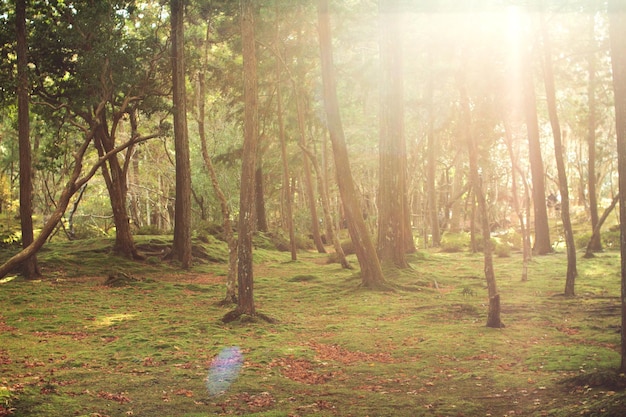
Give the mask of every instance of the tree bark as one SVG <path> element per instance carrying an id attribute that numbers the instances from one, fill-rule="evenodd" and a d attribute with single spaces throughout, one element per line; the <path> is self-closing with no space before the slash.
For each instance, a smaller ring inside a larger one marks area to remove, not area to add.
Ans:
<path id="1" fill-rule="evenodd" d="M 256 230 L 262 232 L 266 233 L 269 231 L 265 207 L 265 194 L 263 169 L 261 162 L 262 161 L 261 154 L 263 152 L 258 152 L 257 156 L 255 175 L 255 179 L 254 196 L 255 194 L 254 205 L 255 213 L 254 217 L 256 221 Z"/>
<path id="2" fill-rule="evenodd" d="M 555 159 L 557 167 L 560 196 L 561 196 L 561 214 L 565 237 L 567 252 L 567 264 L 566 281 L 564 295 L 572 298 L 575 294 L 575 279 L 577 275 L 576 258 L 576 251 L 570 216 L 569 193 L 567 175 L 563 155 L 564 152 L 562 143 L 561 130 L 557 112 L 556 96 L 551 51 L 551 42 L 544 18 L 542 15 L 541 20 L 541 29 L 544 46 L 544 79 L 549 117 L 553 134 L 555 153 Z"/>
<path id="3" fill-rule="evenodd" d="M 184 269 L 190 268 L 192 264 L 191 219 L 191 173 L 186 108 L 185 64 L 184 51 L 184 0 L 170 0 L 172 49 L 171 53 L 172 69 L 174 131 L 176 184 L 174 235 L 172 250 L 172 257 L 178 260 Z"/>
<path id="4" fill-rule="evenodd" d="M 409 268 L 406 258 L 406 223 L 405 223 L 407 183 L 406 176 L 406 144 L 404 132 L 403 58 L 401 45 L 402 15 L 394 6 L 394 0 L 379 0 L 381 75 L 379 158 L 378 225 L 378 252 L 381 262 L 389 262 L 399 268 Z"/>
<path id="5" fill-rule="evenodd" d="M 252 242 L 254 214 L 254 195 L 256 164 L 256 156 L 258 141 L 258 118 L 257 65 L 255 45 L 254 16 L 254 0 L 241 0 L 241 25 L 243 56 L 244 108 L 244 136 L 240 193 L 240 204 L 238 230 L 238 296 L 237 313 L 252 315 L 256 313 L 253 294 L 253 263 Z"/>
<path id="6" fill-rule="evenodd" d="M 619 372 L 626 373 L 626 0 L 609 0 L 609 32 L 613 78 L 617 146 L 618 162 L 620 214 L 620 242 L 621 264 L 621 312 L 622 316 L 621 331 L 621 362 Z"/>
<path id="7" fill-rule="evenodd" d="M 32 205 L 33 186 L 32 181 L 32 157 L 30 139 L 30 128 L 28 60 L 28 43 L 26 29 L 26 0 L 16 0 L 16 7 L 17 63 L 18 79 L 17 95 L 18 107 L 18 136 L 19 158 L 20 200 L 20 216 L 22 240 L 22 248 L 26 248 L 33 243 L 34 237 L 32 216 L 33 212 Z M 21 266 L 21 273 L 27 279 L 34 279 L 41 275 L 36 256 L 34 255 L 24 261 Z"/>
<path id="8" fill-rule="evenodd" d="M 335 162 L 337 181 L 344 209 L 349 231 L 361 269 L 361 275 L 362 285 L 367 288 L 378 289 L 387 289 L 381 266 L 362 214 L 357 193 L 351 171 L 345 137 L 341 120 L 336 92 L 336 83 L 334 77 L 334 69 L 328 0 L 318 0 L 318 25 L 321 61 L 324 103 L 327 124 L 331 140 Z"/>
<path id="9" fill-rule="evenodd" d="M 533 252 L 538 255 L 544 255 L 553 252 L 550 240 L 548 217 L 546 205 L 545 178 L 543 162 L 541 152 L 539 129 L 537 113 L 535 89 L 532 72 L 531 59 L 532 55 L 528 52 L 523 55 L 521 60 L 522 64 L 523 91 L 524 109 L 528 134 L 529 152 L 529 159 L 531 171 L 535 230 L 535 239 L 533 247 Z"/>

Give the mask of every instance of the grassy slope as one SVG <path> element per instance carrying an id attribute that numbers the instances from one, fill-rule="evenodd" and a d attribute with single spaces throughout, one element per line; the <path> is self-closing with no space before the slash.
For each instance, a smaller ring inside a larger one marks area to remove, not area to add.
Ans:
<path id="1" fill-rule="evenodd" d="M 411 258 L 413 271 L 387 271 L 388 279 L 403 289 L 393 293 L 369 292 L 358 288 L 359 277 L 334 265 L 324 264 L 325 256 L 302 252 L 298 262 L 289 262 L 289 254 L 260 250 L 256 254 L 255 296 L 258 310 L 279 320 L 277 324 L 237 322 L 226 325 L 219 320 L 228 310 L 216 305 L 223 297 L 224 264 L 200 264 L 186 274 L 153 260 L 139 266 L 106 254 L 106 240 L 50 246 L 41 256 L 47 279 L 37 282 L 10 281 L 0 284 L 0 387 L 0 405 L 10 389 L 13 416 L 197 416 L 220 415 L 295 416 L 519 416 L 624 415 L 626 396 L 613 385 L 596 385 L 625 378 L 606 372 L 619 366 L 618 342 L 619 255 L 610 251 L 592 260 L 580 260 L 576 299 L 559 297 L 564 285 L 565 257 L 562 253 L 533 259 L 528 283 L 520 283 L 521 255 L 496 259 L 496 273 L 502 297 L 504 329 L 486 329 L 486 298 L 481 255 L 426 253 Z M 242 348 L 245 363 L 238 378 L 223 396 L 209 397 L 204 381 L 213 358 L 228 345 Z M 120 269 L 144 281 L 115 289 L 102 285 L 108 273 Z M 569 378 L 583 376 L 576 385 L 562 383 Z"/>

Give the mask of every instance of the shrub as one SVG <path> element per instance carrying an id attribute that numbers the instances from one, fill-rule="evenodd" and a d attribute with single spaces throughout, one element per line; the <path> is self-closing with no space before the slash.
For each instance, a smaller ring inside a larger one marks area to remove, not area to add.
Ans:
<path id="1" fill-rule="evenodd" d="M 160 235 L 164 233 L 155 225 L 145 225 L 140 227 L 139 227 L 135 233 L 137 235 Z"/>
<path id="2" fill-rule="evenodd" d="M 575 235 L 574 239 L 575 241 L 575 245 L 576 249 L 586 249 L 592 234 L 591 232 L 583 232 L 585 233 L 580 233 Z"/>
<path id="3" fill-rule="evenodd" d="M 469 237 L 467 234 L 455 233 L 448 233 L 443 236 L 440 247 L 443 252 L 450 253 L 455 253 L 464 251 L 469 245 Z"/>

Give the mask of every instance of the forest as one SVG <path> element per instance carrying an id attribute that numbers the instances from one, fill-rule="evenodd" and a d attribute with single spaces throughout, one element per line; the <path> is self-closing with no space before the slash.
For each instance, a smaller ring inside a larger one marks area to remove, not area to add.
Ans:
<path id="1" fill-rule="evenodd" d="M 0 0 L 0 398 L 0 416 L 246 415 L 271 416 L 496 416 L 622 416 L 626 407 L 626 226 L 620 219 L 626 217 L 626 0 L 453 1 L 449 0 Z"/>

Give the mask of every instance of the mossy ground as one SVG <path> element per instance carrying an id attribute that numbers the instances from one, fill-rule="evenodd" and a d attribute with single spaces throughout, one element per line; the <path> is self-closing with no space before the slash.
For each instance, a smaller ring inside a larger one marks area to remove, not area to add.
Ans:
<path id="1" fill-rule="evenodd" d="M 591 259 L 578 259 L 577 298 L 564 298 L 565 254 L 556 254 L 532 259 L 528 282 L 521 282 L 521 254 L 495 259 L 495 269 L 502 301 L 504 329 L 486 329 L 487 298 L 482 269 L 482 256 L 465 253 L 422 252 L 410 258 L 412 271 L 385 270 L 388 281 L 398 289 L 393 292 L 373 292 L 360 288 L 357 274 L 326 263 L 327 255 L 300 251 L 298 261 L 291 262 L 288 254 L 258 248 L 255 272 L 256 309 L 277 320 L 275 324 L 243 318 L 226 325 L 220 320 L 230 308 L 217 306 L 224 296 L 225 263 L 198 263 L 191 271 L 181 272 L 154 259 L 139 264 L 114 257 L 105 250 L 111 242 L 95 240 L 79 244 L 51 244 L 39 255 L 46 277 L 33 283 L 17 279 L 0 283 L 0 409 L 12 409 L 12 416 L 182 416 L 239 415 L 262 416 L 586 416 L 623 416 L 626 405 L 624 377 L 612 372 L 619 366 L 619 253 L 609 251 Z M 222 396 L 210 397 L 204 383 L 212 360 L 224 347 L 239 346 L 245 359 L 239 377 Z M 114 287 L 103 285 L 108 274 L 121 271 L 139 279 L 126 286 Z"/>

